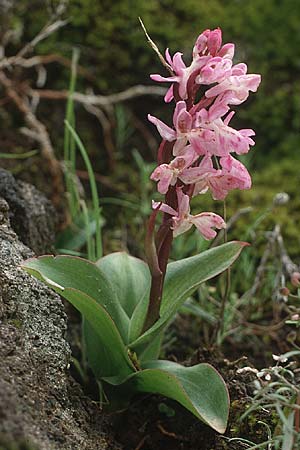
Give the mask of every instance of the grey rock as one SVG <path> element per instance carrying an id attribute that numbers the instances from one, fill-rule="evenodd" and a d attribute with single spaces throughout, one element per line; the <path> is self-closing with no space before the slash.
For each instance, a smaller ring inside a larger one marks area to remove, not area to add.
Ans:
<path id="1" fill-rule="evenodd" d="M 9 216 L 11 225 L 13 229 L 17 234 L 22 242 L 34 251 L 37 256 L 45 253 L 51 252 L 55 234 L 56 216 L 55 211 L 50 201 L 33 186 L 24 182 L 15 180 L 12 174 L 5 170 L 0 168 L 0 197 L 4 198 L 9 205 Z"/>
<path id="2" fill-rule="evenodd" d="M 14 448 L 49 450 L 120 450 L 109 436 L 108 427 L 98 405 L 85 396 L 80 387 L 71 377 L 68 370 L 70 359 L 70 348 L 65 339 L 66 325 L 66 317 L 60 297 L 44 285 L 25 273 L 20 266 L 23 260 L 33 255 L 32 251 L 21 242 L 9 225 L 9 205 L 4 199 L 0 199 L 0 448 L 6 450 Z M 23 443 L 18 447 L 14 447 L 18 443 Z"/>

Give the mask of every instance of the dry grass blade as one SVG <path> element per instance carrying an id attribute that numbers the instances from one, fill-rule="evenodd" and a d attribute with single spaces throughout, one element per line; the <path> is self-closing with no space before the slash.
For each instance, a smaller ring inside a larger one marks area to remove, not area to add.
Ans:
<path id="1" fill-rule="evenodd" d="M 174 73 L 172 67 L 169 65 L 161 53 L 159 49 L 155 43 L 150 37 L 141 18 L 139 16 L 139 21 L 150 45 L 157 55 L 162 63 L 170 73 L 173 77 Z"/>

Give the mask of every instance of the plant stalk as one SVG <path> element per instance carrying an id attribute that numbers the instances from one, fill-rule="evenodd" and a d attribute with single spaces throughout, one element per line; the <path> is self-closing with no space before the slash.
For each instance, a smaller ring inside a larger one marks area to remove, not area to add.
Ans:
<path id="1" fill-rule="evenodd" d="M 149 267 L 152 275 L 149 303 L 147 312 L 143 328 L 143 333 L 151 327 L 160 319 L 160 309 L 162 297 L 164 281 L 170 252 L 173 239 L 173 232 L 170 226 L 170 215 L 165 213 L 164 215 L 163 222 L 156 235 L 161 238 L 161 242 L 155 242 L 154 235 L 155 221 L 159 208 L 150 216 L 146 238 L 146 250 Z M 172 185 L 169 189 L 166 195 L 166 202 L 175 209 L 177 205 L 176 188 Z M 167 231 L 163 230 L 167 228 Z"/>

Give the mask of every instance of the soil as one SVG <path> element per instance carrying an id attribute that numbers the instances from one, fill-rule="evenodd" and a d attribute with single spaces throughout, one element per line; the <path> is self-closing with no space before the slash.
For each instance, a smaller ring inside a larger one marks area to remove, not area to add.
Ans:
<path id="1" fill-rule="evenodd" d="M 249 403 L 248 399 L 253 393 L 255 376 L 250 372 L 239 373 L 237 370 L 242 366 L 238 363 L 231 363 L 219 353 L 211 350 L 196 351 L 189 363 L 193 364 L 207 362 L 215 366 L 223 376 L 229 389 L 231 401 L 231 409 L 228 427 L 224 437 L 220 435 L 197 419 L 174 401 L 156 396 L 138 397 L 127 411 L 111 418 L 116 440 L 123 444 L 123 450 L 241 450 L 241 441 L 237 440 L 229 441 L 230 438 L 242 437 L 255 442 L 260 443 L 267 439 L 267 434 L 264 428 L 257 422 L 261 420 L 266 421 L 270 420 L 265 413 L 254 414 L 242 423 L 239 423 L 239 418 Z M 245 366 L 245 358 L 242 362 Z"/>

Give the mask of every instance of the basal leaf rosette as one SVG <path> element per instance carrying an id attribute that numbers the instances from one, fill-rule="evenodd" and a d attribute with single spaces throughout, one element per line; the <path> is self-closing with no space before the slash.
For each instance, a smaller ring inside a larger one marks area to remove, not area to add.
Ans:
<path id="1" fill-rule="evenodd" d="M 152 360 L 158 357 L 163 333 L 184 301 L 194 292 L 201 283 L 221 273 L 235 261 L 245 244 L 240 242 L 231 242 L 203 253 L 168 265 L 165 289 L 161 310 L 161 318 L 153 327 L 143 333 L 142 329 L 149 301 L 150 275 L 147 265 L 142 261 L 123 252 L 110 254 L 93 263 L 77 257 L 67 256 L 45 256 L 30 259 L 24 262 L 23 267 L 27 272 L 44 282 L 70 302 L 81 313 L 84 318 L 88 360 L 96 378 L 112 385 L 125 387 L 129 398 L 138 392 L 148 392 L 157 393 L 176 400 L 196 416 L 221 433 L 227 421 L 229 403 L 226 387 L 220 375 L 210 365 L 199 365 L 192 368 L 186 368 L 171 363 Z M 223 407 L 219 408 L 212 408 L 217 396 Z M 197 386 L 196 394 L 192 395 L 192 390 Z M 136 361 L 131 357 L 136 353 Z"/>

